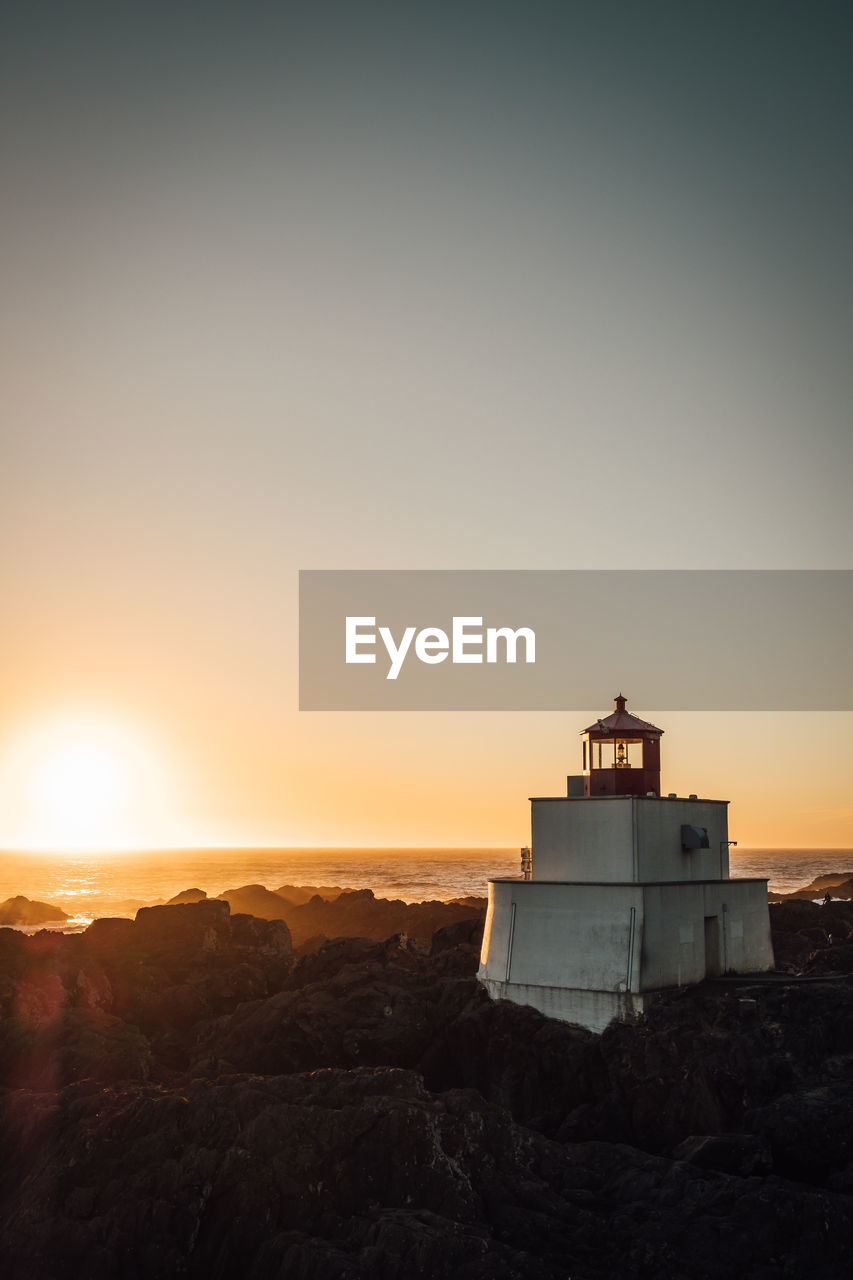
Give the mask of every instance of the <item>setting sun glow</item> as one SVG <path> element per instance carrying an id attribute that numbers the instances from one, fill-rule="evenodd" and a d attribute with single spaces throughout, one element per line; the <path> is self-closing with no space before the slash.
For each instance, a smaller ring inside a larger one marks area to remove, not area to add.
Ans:
<path id="1" fill-rule="evenodd" d="M 0 795 L 5 810 L 15 812 L 18 847 L 63 850 L 100 850 L 136 848 L 150 840 L 165 805 L 165 786 L 160 759 L 144 737 L 130 728 L 108 721 L 78 717 L 40 727 L 24 735 L 0 762 Z"/>

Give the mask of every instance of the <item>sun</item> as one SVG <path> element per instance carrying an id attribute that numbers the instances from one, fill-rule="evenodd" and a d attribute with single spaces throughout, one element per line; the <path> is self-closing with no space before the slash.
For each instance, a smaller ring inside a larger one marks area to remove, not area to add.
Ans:
<path id="1" fill-rule="evenodd" d="M 6 817 L 12 816 L 17 848 L 55 850 L 95 850 L 140 848 L 147 844 L 165 805 L 166 782 L 162 762 L 143 734 L 129 726 L 114 721 L 76 716 L 51 722 L 28 731 L 0 764 L 0 794 Z"/>
<path id="2" fill-rule="evenodd" d="M 125 759 L 108 746 L 96 742 L 72 741 L 60 745 L 40 761 L 34 772 L 33 787 L 41 812 L 66 833 L 67 837 L 74 840 L 96 838 L 106 823 L 112 822 L 125 806 L 132 786 L 132 771 Z"/>

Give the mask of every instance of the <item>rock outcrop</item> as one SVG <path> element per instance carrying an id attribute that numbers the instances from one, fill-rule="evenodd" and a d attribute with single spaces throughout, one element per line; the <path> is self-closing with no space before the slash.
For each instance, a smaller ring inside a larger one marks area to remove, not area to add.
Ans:
<path id="1" fill-rule="evenodd" d="M 788 902 L 798 900 L 813 900 L 824 897 L 828 894 L 834 899 L 850 900 L 853 896 L 853 869 L 843 872 L 825 873 L 817 876 L 806 886 L 787 894 L 774 891 L 769 892 L 768 897 L 771 902 Z"/>
<path id="2" fill-rule="evenodd" d="M 328 901 L 332 901 L 340 897 L 342 893 L 351 891 L 341 886 L 310 886 L 285 884 L 275 889 L 278 894 L 293 905 L 300 905 L 309 901 L 316 896 Z"/>
<path id="3" fill-rule="evenodd" d="M 149 1077 L 154 1061 L 164 1070 L 182 1065 L 198 1020 L 217 1016 L 241 1002 L 277 991 L 292 968 L 292 945 L 286 924 L 232 915 L 226 902 L 204 901 L 198 904 L 141 908 L 134 922 L 123 918 L 97 920 L 81 935 L 41 932 L 29 937 L 8 928 L 0 931 L 0 1082 L 17 1086 L 26 1083 L 54 1087 L 87 1076 L 100 1080 Z"/>
<path id="4" fill-rule="evenodd" d="M 69 917 L 63 910 L 53 905 L 31 900 L 24 896 L 19 895 L 8 899 L 0 905 L 0 927 L 15 926 L 31 926 L 49 923 L 58 923 L 66 921 Z"/>
<path id="5" fill-rule="evenodd" d="M 769 910 L 775 957 L 777 968 L 793 973 L 806 972 L 834 972 L 839 966 L 838 947 L 850 946 L 853 941 L 853 902 L 837 900 L 821 904 L 808 900 L 792 898 L 780 903 L 771 903 Z M 833 950 L 832 956 L 822 954 Z"/>
<path id="6" fill-rule="evenodd" d="M 218 1276 L 310 1276 L 316 1280 L 457 1277 L 475 1280 L 563 1280 L 567 1277 L 765 1277 L 846 1275 L 852 1226 L 849 1196 L 741 1175 L 602 1143 L 560 1144 L 524 1128 L 473 1090 L 426 1091 L 417 1073 L 388 1068 L 279 1076 L 234 1076 L 190 1083 L 178 1091 L 138 1083 L 106 1092 L 84 1082 L 56 1096 L 29 1095 L 3 1117 L 5 1167 L 20 1171 L 14 1213 L 1 1217 L 8 1280 L 127 1277 Z"/>
<path id="7" fill-rule="evenodd" d="M 226 891 L 218 895 L 218 899 L 228 902 L 232 910 L 265 919 L 284 919 L 289 904 L 276 893 L 259 884 L 253 884 Z"/>
<path id="8" fill-rule="evenodd" d="M 399 900 L 376 898 L 371 889 L 319 889 L 310 897 L 306 888 L 286 885 L 274 892 L 259 885 L 250 885 L 221 893 L 218 898 L 228 901 L 233 910 L 249 913 L 262 918 L 285 920 L 292 934 L 294 946 L 301 947 L 310 939 L 319 944 L 326 939 L 344 936 L 366 937 L 381 941 L 396 933 L 402 933 L 428 944 L 438 929 L 485 913 L 486 899 L 468 899 L 455 902 L 432 901 L 409 904 Z"/>
<path id="9" fill-rule="evenodd" d="M 807 975 L 711 983 L 662 995 L 643 1018 L 596 1035 L 513 1004 L 491 1001 L 476 981 L 480 916 L 444 921 L 431 937 L 337 937 L 295 958 L 287 923 L 232 912 L 226 901 L 206 900 L 141 910 L 135 920 L 98 920 L 81 936 L 0 930 L 0 1229 L 5 1277 L 16 1280 L 248 1277 L 504 1280 L 603 1280 L 617 1274 L 630 1280 L 847 1279 L 853 1242 L 853 980 L 845 974 L 844 946 L 826 947 Z M 794 902 L 781 908 L 776 937 L 821 927 L 829 908 Z"/>
<path id="10" fill-rule="evenodd" d="M 429 945 L 436 930 L 463 920 L 470 920 L 477 908 L 470 904 L 435 901 L 408 904 L 402 901 L 377 898 L 370 889 L 344 891 L 337 899 L 326 900 L 318 894 L 305 903 L 286 909 L 284 916 L 292 933 L 294 945 L 298 946 L 308 938 L 319 935 L 328 938 L 347 936 L 367 937 L 380 941 L 396 933 L 401 933 Z M 479 908 L 484 916 L 486 901 L 481 899 Z"/>
<path id="11" fill-rule="evenodd" d="M 196 888 L 190 888 L 180 892 L 167 901 L 164 905 L 177 905 L 190 904 L 205 900 L 207 897 L 206 891 Z"/>

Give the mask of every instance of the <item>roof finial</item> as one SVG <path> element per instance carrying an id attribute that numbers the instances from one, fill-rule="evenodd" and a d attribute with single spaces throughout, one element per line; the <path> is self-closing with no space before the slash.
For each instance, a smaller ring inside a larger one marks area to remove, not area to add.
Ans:
<path id="1" fill-rule="evenodd" d="M 615 701 L 616 711 L 624 711 L 626 707 L 626 699 L 621 693 L 615 697 Z"/>

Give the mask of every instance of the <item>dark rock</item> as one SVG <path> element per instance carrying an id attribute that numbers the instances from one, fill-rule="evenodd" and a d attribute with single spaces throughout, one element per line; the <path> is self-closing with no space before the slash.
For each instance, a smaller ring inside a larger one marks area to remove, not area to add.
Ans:
<path id="1" fill-rule="evenodd" d="M 80 936 L 0 930 L 0 1085 L 0 1231 L 8 1280 L 248 1277 L 492 1280 L 610 1280 L 703 1280 L 847 1277 L 853 1242 L 853 979 L 842 976 L 721 982 L 660 994 L 643 1017 L 597 1036 L 513 1004 L 491 1001 L 475 979 L 478 923 L 470 911 L 440 924 L 431 945 L 401 929 L 384 938 L 336 937 L 293 957 L 287 922 L 231 913 L 225 900 L 140 910 L 136 921 L 100 921 Z M 407 908 L 361 893 L 286 909 L 377 922 Z M 831 908 L 785 903 L 776 937 L 803 940 Z"/>
<path id="2" fill-rule="evenodd" d="M 435 931 L 431 940 L 430 954 L 435 955 L 463 944 L 479 948 L 482 942 L 484 927 L 484 919 L 481 915 L 473 918 L 454 922 Z"/>
<path id="3" fill-rule="evenodd" d="M 4 1181 L 0 1218 L 8 1280 L 143 1277 L 307 1276 L 320 1280 L 342 1277 L 503 1280 L 563 1280 L 567 1277 L 677 1277 L 687 1280 L 782 1276 L 843 1277 L 846 1273 L 853 1220 L 849 1198 L 773 1180 L 745 1179 L 601 1142 L 561 1146 L 523 1128 L 471 1090 L 429 1094 L 414 1073 L 384 1068 L 280 1077 L 237 1077 L 187 1083 L 178 1090 L 139 1084 L 115 1090 L 72 1085 L 51 1102 L 29 1093 L 3 1111 L 1 1139 L 16 1179 Z"/>
<path id="4" fill-rule="evenodd" d="M 753 1109 L 748 1116 L 749 1125 L 771 1152 L 774 1170 L 785 1178 L 824 1186 L 847 1167 L 853 1147 L 853 1057 L 845 1060 L 845 1080 L 794 1091 L 778 1096 L 765 1106 Z"/>
<path id="5" fill-rule="evenodd" d="M 788 894 L 773 893 L 769 895 L 772 901 L 785 902 L 823 898 L 828 891 L 833 899 L 853 899 L 853 870 L 844 872 L 824 873 L 814 878 L 810 884 Z"/>
<path id="6" fill-rule="evenodd" d="M 68 920 L 68 915 L 58 907 L 36 901 L 32 901 L 21 895 L 7 899 L 0 906 L 0 926 L 29 926 L 47 923 L 58 923 Z"/>
<path id="7" fill-rule="evenodd" d="M 338 937 L 326 941 L 315 951 L 306 953 L 295 967 L 288 985 L 293 988 L 306 986 L 337 977 L 342 971 L 367 973 L 368 968 L 372 963 L 386 969 L 389 961 L 412 969 L 409 950 L 403 942 L 401 935 L 395 935 L 391 938 L 378 942 L 366 937 Z"/>
<path id="8" fill-rule="evenodd" d="M 31 944 L 32 940 L 17 930 L 9 927 L 1 927 L 0 932 L 0 990 L 4 980 L 11 982 L 18 977 L 25 967 L 32 952 Z"/>
<path id="9" fill-rule="evenodd" d="M 454 1020 L 445 1024 L 431 1041 L 419 1064 L 430 1087 L 439 1090 L 452 1087 L 473 1087 L 491 1101 L 504 1107 L 523 1123 L 549 1133 L 557 1133 L 568 1115 L 598 1097 L 596 1083 L 603 1071 L 599 1037 L 584 1029 L 546 1018 L 535 1009 L 505 1001 L 483 999 L 477 985 L 469 985 L 470 997 Z"/>
<path id="10" fill-rule="evenodd" d="M 801 973 L 814 947 L 814 942 L 809 938 L 797 933 L 773 934 L 774 961 L 777 971 L 792 973 Z"/>
<path id="11" fill-rule="evenodd" d="M 674 1158 L 701 1168 L 713 1169 L 743 1177 L 766 1174 L 771 1171 L 773 1162 L 767 1142 L 755 1134 L 734 1134 L 693 1136 L 678 1145 L 673 1152 Z"/>
<path id="12" fill-rule="evenodd" d="M 194 904 L 142 908 L 137 912 L 134 924 L 133 945 L 148 955 L 169 958 L 205 957 L 224 949 L 230 939 L 229 903 L 212 900 L 205 900 Z"/>
<path id="13" fill-rule="evenodd" d="M 480 945 L 463 944 L 440 951 L 432 958 L 433 970 L 437 976 L 447 977 L 454 976 L 460 978 L 475 977 L 478 973 L 481 949 Z"/>
<path id="14" fill-rule="evenodd" d="M 810 954 L 803 970 L 808 973 L 837 974 L 853 974 L 853 944 L 848 942 L 840 945 L 830 945 L 819 948 Z"/>
<path id="15" fill-rule="evenodd" d="M 821 1183 L 846 1163 L 844 1145 L 853 1137 L 842 1113 L 833 1116 L 838 1142 L 822 1136 L 829 1114 L 822 1100 L 847 1098 L 845 1066 L 853 1054 L 853 984 L 829 981 L 739 988 L 739 996 L 690 992 L 664 997 L 636 1027 L 615 1024 L 599 1039 L 604 1069 L 598 1079 L 598 1101 L 569 1115 L 559 1134 L 566 1139 L 602 1138 L 630 1143 L 650 1151 L 671 1152 L 692 1135 L 751 1133 L 765 1142 L 773 1155 L 774 1171 Z M 779 1136 L 787 1123 L 798 1136 L 789 1150 Z M 811 1145 L 817 1153 L 810 1166 L 798 1151 Z"/>
<path id="16" fill-rule="evenodd" d="M 470 906 L 440 902 L 405 903 L 397 900 L 377 899 L 370 889 L 345 892 L 332 902 L 316 895 L 306 903 L 286 910 L 285 916 L 297 947 L 310 938 L 322 934 L 330 938 L 345 936 L 367 937 L 380 941 L 396 933 L 401 933 L 430 945 L 434 933 L 442 927 L 471 918 Z"/>
<path id="17" fill-rule="evenodd" d="M 771 928 L 774 933 L 781 932 L 796 932 L 806 927 L 815 926 L 820 919 L 820 906 L 815 902 L 790 899 L 783 902 L 769 904 L 769 911 Z"/>
<path id="18" fill-rule="evenodd" d="M 256 884 L 226 891 L 218 896 L 218 899 L 229 903 L 232 911 L 255 916 L 260 918 L 281 920 L 285 919 L 289 906 L 285 899 L 261 885 Z"/>
<path id="19" fill-rule="evenodd" d="M 239 914 L 232 914 L 230 918 L 231 930 L 231 942 L 234 947 L 246 949 L 264 956 L 290 957 L 292 953 L 292 943 L 289 929 L 283 920 L 262 920 L 251 915 Z"/>
<path id="20" fill-rule="evenodd" d="M 826 956 L 820 954 L 828 945 L 850 944 L 853 939 L 853 903 L 841 901 L 819 904 L 810 901 L 789 900 L 770 906 L 771 931 L 777 968 L 790 972 L 803 972 L 846 973 L 851 971 L 849 958 L 841 954 Z"/>
<path id="21" fill-rule="evenodd" d="M 87 928 L 82 936 L 86 949 L 95 952 L 112 951 L 129 943 L 134 935 L 134 921 L 124 918 L 101 918 L 93 921 Z"/>
<path id="22" fill-rule="evenodd" d="M 167 901 L 166 905 L 178 905 L 194 903 L 205 900 L 207 896 L 206 892 L 197 888 L 190 888 L 179 893 Z"/>
<path id="23" fill-rule="evenodd" d="M 808 889 L 823 890 L 853 880 L 853 869 L 843 872 L 824 873 L 815 877 L 807 888 Z"/>
<path id="24" fill-rule="evenodd" d="M 297 948 L 320 937 L 361 936 L 380 941 L 396 933 L 402 933 L 429 945 L 435 932 L 444 927 L 466 920 L 470 922 L 484 918 L 485 900 L 469 899 L 449 903 L 436 901 L 407 904 L 401 901 L 377 898 L 370 888 L 354 890 L 323 887 L 283 885 L 280 891 L 273 892 L 260 885 L 249 885 L 218 894 L 218 900 L 229 902 L 232 911 L 253 915 L 261 919 L 285 919 Z M 473 938 L 477 926 L 472 922 L 471 932 Z"/>
<path id="25" fill-rule="evenodd" d="M 297 961 L 286 990 L 267 999 L 243 1003 L 234 1013 L 209 1024 L 199 1037 L 198 1052 L 203 1063 L 218 1062 L 220 1070 L 280 1073 L 310 1070 L 324 1066 L 347 1067 L 387 1064 L 408 1067 L 416 1065 L 445 1027 L 471 1000 L 486 1001 L 486 994 L 473 979 L 435 979 L 428 960 L 399 935 L 380 943 L 367 939 L 337 939 Z"/>
<path id="26" fill-rule="evenodd" d="M 146 1078 L 152 1061 L 171 1071 L 184 1068 L 202 1022 L 234 1009 L 240 1002 L 262 998 L 279 989 L 293 967 L 290 934 L 285 923 L 231 914 L 226 902 L 204 901 L 194 904 L 140 909 L 135 922 L 123 919 L 95 921 L 81 936 L 41 933 L 29 938 L 9 930 L 0 931 L 0 1013 L 6 1020 L 0 1043 L 0 1078 L 12 1083 L 29 1077 L 53 1080 L 57 1088 L 83 1070 L 111 1080 L 126 1074 Z M 115 1024 L 128 1030 L 127 1044 Z M 52 1073 L 38 1064 L 53 1062 Z"/>
<path id="27" fill-rule="evenodd" d="M 319 934 L 306 939 L 298 946 L 294 947 L 293 954 L 295 959 L 318 952 L 329 940 L 324 934 Z"/>
<path id="28" fill-rule="evenodd" d="M 300 905 L 310 901 L 313 897 L 318 897 L 322 900 L 333 901 L 340 897 L 342 893 L 351 891 L 339 886 L 298 886 L 286 884 L 278 887 L 275 892 L 286 900 L 292 905 Z"/>

